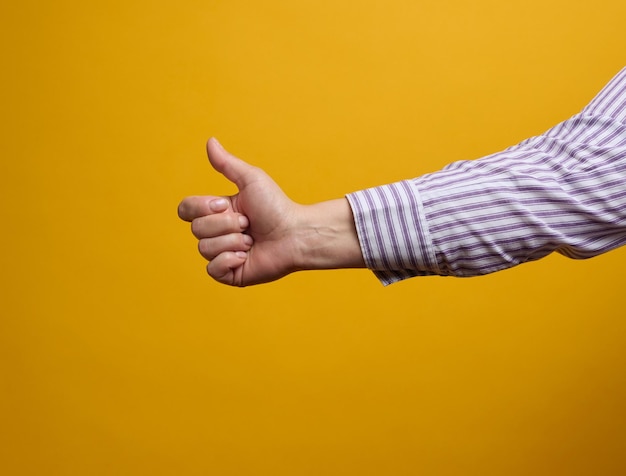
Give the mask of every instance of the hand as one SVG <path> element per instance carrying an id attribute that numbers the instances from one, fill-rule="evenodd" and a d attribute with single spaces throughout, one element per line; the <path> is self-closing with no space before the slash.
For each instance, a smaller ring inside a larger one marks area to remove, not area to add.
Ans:
<path id="1" fill-rule="evenodd" d="M 231 197 L 193 196 L 185 199 L 179 204 L 178 213 L 180 218 L 192 223 L 192 232 L 199 240 L 198 247 L 201 255 L 210 261 L 207 268 L 209 275 L 221 283 L 236 286 L 243 286 L 275 280 L 297 269 L 296 259 L 295 218 L 303 207 L 290 200 L 273 180 L 263 170 L 252 166 L 228 153 L 214 138 L 207 143 L 208 158 L 213 168 L 237 186 L 239 192 Z"/>
<path id="2" fill-rule="evenodd" d="M 298 270 L 314 269 L 357 268 L 365 267 L 350 206 L 345 198 L 327 201 L 305 206 L 295 203 L 286 196 L 278 185 L 263 170 L 252 166 L 228 153 L 215 139 L 210 139 L 207 145 L 209 160 L 214 169 L 222 174 L 237 186 L 239 192 L 231 197 L 195 196 L 184 199 L 179 206 L 178 213 L 181 219 L 192 223 L 192 232 L 199 240 L 198 247 L 200 252 L 209 262 L 207 269 L 210 276 L 222 283 L 235 286 L 244 286 L 272 281 Z"/>

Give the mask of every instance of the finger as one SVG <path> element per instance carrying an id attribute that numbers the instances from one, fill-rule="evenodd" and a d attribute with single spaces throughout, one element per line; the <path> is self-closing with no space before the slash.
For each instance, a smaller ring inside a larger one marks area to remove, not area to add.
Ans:
<path id="1" fill-rule="evenodd" d="M 246 216 L 240 214 L 229 212 L 199 217 L 193 220 L 191 228 L 194 236 L 199 239 L 207 238 L 211 238 L 232 233 L 239 233 L 245 230 L 249 225 L 249 221 Z"/>
<path id="2" fill-rule="evenodd" d="M 207 265 L 207 272 L 212 278 L 221 283 L 231 285 L 244 286 L 240 276 L 236 276 L 247 259 L 247 253 L 240 251 L 235 252 L 229 251 L 220 254 Z"/>
<path id="3" fill-rule="evenodd" d="M 236 184 L 240 190 L 257 174 L 259 169 L 254 167 L 242 160 L 227 152 L 215 138 L 211 138 L 207 143 L 207 152 L 209 160 L 214 169 L 224 175 L 227 179 Z"/>
<path id="4" fill-rule="evenodd" d="M 223 212 L 227 210 L 231 207 L 231 203 L 230 198 L 226 197 L 208 196 L 190 196 L 181 201 L 178 207 L 178 214 L 181 219 L 189 222 L 199 217 Z"/>
<path id="5" fill-rule="evenodd" d="M 227 251 L 248 251 L 251 247 L 253 243 L 252 237 L 246 234 L 240 233 L 234 233 L 212 238 L 201 239 L 198 243 L 198 249 L 201 255 L 209 261 L 214 259 L 220 254 Z"/>

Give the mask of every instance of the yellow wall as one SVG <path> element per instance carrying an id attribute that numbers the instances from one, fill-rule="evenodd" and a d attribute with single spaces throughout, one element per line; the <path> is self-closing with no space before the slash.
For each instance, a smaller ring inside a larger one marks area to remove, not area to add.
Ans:
<path id="1" fill-rule="evenodd" d="M 472 279 L 424 278 L 383 288 L 368 271 L 332 271 L 294 275 L 276 283 L 242 290 L 223 287 L 209 280 L 187 225 L 176 218 L 177 202 L 187 194 L 232 192 L 231 186 L 208 169 L 203 142 L 213 134 L 235 153 L 269 170 L 295 200 L 308 203 L 434 170 L 453 160 L 477 158 L 539 133 L 578 112 L 626 62 L 626 3 L 622 0 L 429 1 L 265 0 L 192 1 L 118 0 L 104 2 L 24 0 L 0 6 L 2 136 L 0 358 L 0 473 L 8 475 L 610 475 L 626 473 L 626 313 L 624 309 L 625 248 L 583 263 L 556 256 L 488 277 Z"/>

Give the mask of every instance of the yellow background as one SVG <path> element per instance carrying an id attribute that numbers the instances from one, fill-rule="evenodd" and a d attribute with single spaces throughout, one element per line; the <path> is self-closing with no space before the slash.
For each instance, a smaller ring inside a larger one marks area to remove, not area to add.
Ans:
<path id="1" fill-rule="evenodd" d="M 338 197 L 344 193 L 429 172 L 454 160 L 480 158 L 540 132 L 578 112 L 626 62 L 625 1 L 540 0 L 412 1 L 283 0 L 48 2 L 25 0 L 0 6 L 2 132 L 0 360 L 0 473 L 8 475 L 610 475 L 626 473 L 626 315 L 624 308 L 625 248 L 582 263 L 557 256 L 486 277 L 464 280 L 449 278 L 413 279 L 384 289 L 367 270 L 303 273 L 257 288 L 231 289 L 210 281 L 188 226 L 176 218 L 176 205 L 186 194 L 231 193 L 233 189 L 207 165 L 203 143 L 212 134 L 234 153 L 268 170 L 295 200 L 306 203 Z"/>

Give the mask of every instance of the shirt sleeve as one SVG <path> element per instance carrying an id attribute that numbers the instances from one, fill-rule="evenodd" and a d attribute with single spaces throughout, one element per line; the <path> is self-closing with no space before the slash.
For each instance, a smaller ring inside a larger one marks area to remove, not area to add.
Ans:
<path id="1" fill-rule="evenodd" d="M 409 180 L 347 194 L 352 210 L 365 263 L 385 285 L 414 276 L 436 275 L 466 277 L 487 274 L 541 258 L 555 251 L 574 259 L 589 258 L 626 244 L 626 67 L 580 113 L 552 128 L 543 134 L 526 140 L 501 152 L 477 160 L 454 162 L 440 171 Z"/>

